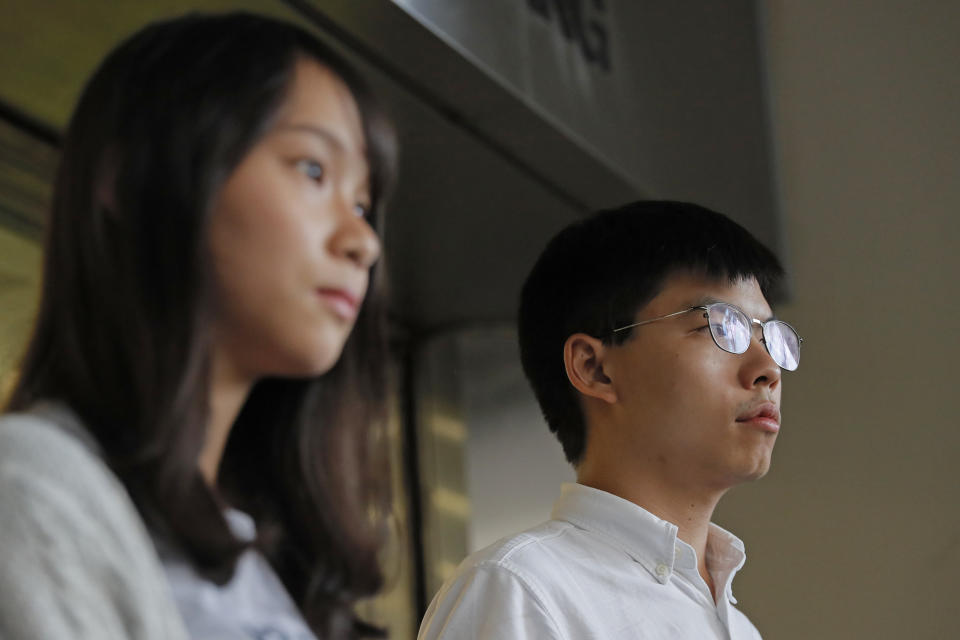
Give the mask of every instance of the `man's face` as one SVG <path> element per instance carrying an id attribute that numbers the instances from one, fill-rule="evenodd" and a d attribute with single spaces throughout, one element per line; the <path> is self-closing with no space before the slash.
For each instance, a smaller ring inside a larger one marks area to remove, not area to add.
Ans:
<path id="1" fill-rule="evenodd" d="M 738 483 L 763 476 L 769 468 L 772 451 L 777 436 L 781 393 L 781 372 L 759 340 L 759 327 L 747 352 L 737 355 L 724 352 L 714 343 L 702 311 L 698 310 L 635 328 L 627 342 L 609 350 L 603 369 L 612 380 L 618 399 L 615 423 L 625 450 L 617 454 L 629 456 L 628 464 L 642 465 L 672 485 L 706 489 L 725 489 Z M 773 314 L 754 278 L 729 283 L 682 273 L 667 277 L 659 294 L 635 315 L 636 322 L 712 302 L 729 302 L 743 309 L 749 317 L 767 321 Z"/>

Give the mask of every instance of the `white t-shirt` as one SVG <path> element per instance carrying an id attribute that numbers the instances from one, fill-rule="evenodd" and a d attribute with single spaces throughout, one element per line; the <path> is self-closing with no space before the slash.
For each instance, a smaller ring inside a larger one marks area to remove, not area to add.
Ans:
<path id="1" fill-rule="evenodd" d="M 547 640 L 601 638 L 605 640 L 678 639 L 760 640 L 760 635 L 746 616 L 734 607 L 731 581 L 746 559 L 742 541 L 714 524 L 710 527 L 705 558 L 718 595 L 716 601 L 699 573 L 694 548 L 677 538 L 676 526 L 615 495 L 578 484 L 565 484 L 549 521 L 520 534 L 503 539 L 467 558 L 433 599 L 420 628 L 420 640 Z"/>
<path id="2" fill-rule="evenodd" d="M 191 637 L 198 640 L 316 640 L 282 583 L 264 556 L 253 548 L 245 550 L 238 560 L 234 575 L 227 584 L 220 586 L 198 575 L 192 565 L 182 554 L 163 542 L 158 540 L 157 547 L 176 604 Z M 254 521 L 248 514 L 230 508 L 225 514 L 228 523 L 235 536 L 246 541 L 254 540 L 256 533 Z"/>

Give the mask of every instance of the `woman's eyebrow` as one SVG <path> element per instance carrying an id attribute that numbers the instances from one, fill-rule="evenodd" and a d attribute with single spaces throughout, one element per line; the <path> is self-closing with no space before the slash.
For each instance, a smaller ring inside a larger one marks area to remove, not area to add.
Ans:
<path id="1" fill-rule="evenodd" d="M 321 139 L 341 153 L 344 149 L 344 145 L 337 135 L 324 127 L 305 123 L 294 123 L 292 124 L 283 124 L 276 127 L 275 131 L 280 132 L 288 131 L 295 132 L 304 132 L 315 136 Z"/>

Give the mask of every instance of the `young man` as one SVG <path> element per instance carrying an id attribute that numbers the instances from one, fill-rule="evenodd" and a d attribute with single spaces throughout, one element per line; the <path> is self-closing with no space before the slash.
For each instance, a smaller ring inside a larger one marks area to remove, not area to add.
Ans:
<path id="1" fill-rule="evenodd" d="M 745 561 L 743 542 L 709 521 L 719 500 L 732 486 L 765 475 L 780 425 L 781 371 L 797 369 L 800 339 L 789 325 L 773 318 L 767 297 L 779 284 L 783 271 L 774 255 L 729 218 L 695 205 L 671 202 L 640 202 L 595 215 L 562 230 L 548 245 L 524 285 L 518 316 L 521 360 L 548 423 L 577 472 L 577 484 L 564 485 L 549 522 L 498 542 L 466 559 L 433 600 L 420 629 L 420 639 L 571 639 L 707 638 L 756 639 L 760 634 L 735 605 L 730 583 Z"/>

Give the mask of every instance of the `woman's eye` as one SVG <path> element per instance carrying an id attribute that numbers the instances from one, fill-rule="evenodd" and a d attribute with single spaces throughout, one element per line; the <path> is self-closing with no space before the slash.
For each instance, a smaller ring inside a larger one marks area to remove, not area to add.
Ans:
<path id="1" fill-rule="evenodd" d="M 370 206 L 362 203 L 358 203 L 354 205 L 354 212 L 357 217 L 361 218 L 365 218 L 369 216 L 370 212 Z"/>
<path id="2" fill-rule="evenodd" d="M 320 163 L 313 160 L 303 159 L 296 162 L 297 169 L 310 179 L 316 182 L 322 182 L 324 175 L 324 171 L 323 167 Z"/>

